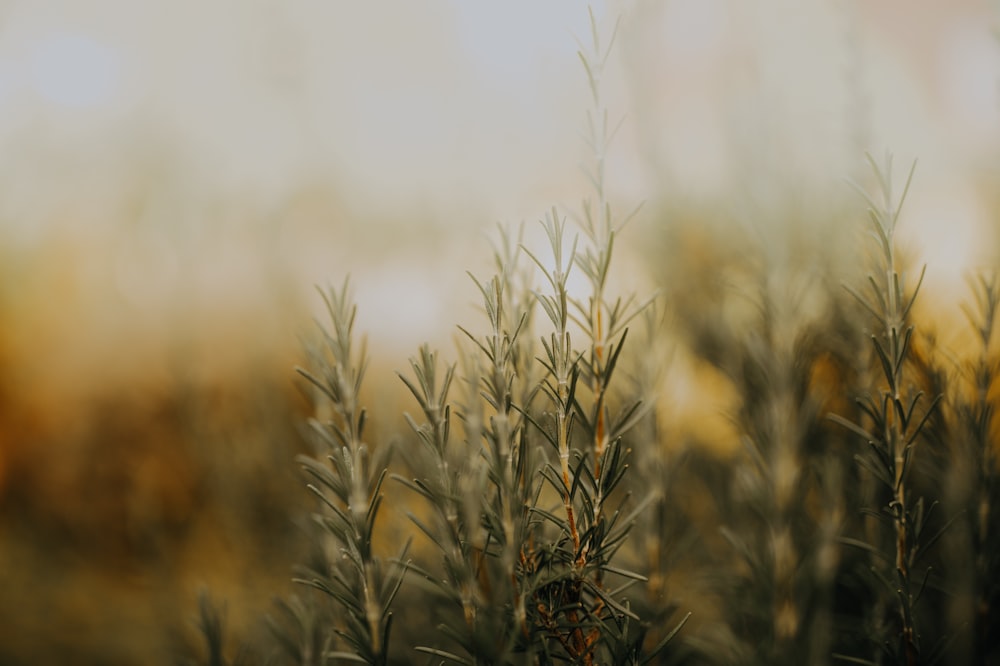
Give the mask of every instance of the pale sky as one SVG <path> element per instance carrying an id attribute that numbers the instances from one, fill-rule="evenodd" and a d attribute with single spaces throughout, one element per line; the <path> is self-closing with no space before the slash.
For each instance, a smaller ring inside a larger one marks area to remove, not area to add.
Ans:
<path id="1" fill-rule="evenodd" d="M 574 183 L 586 97 L 573 35 L 588 38 L 586 6 L 577 0 L 514 1 L 396 0 L 362 3 L 331 0 L 272 2 L 178 0 L 169 2 L 18 0 L 6 3 L 0 34 L 0 142 L 8 161 L 36 158 L 56 189 L 73 190 L 75 175 L 51 164 L 86 162 L 89 170 L 124 171 L 147 150 L 156 159 L 173 160 L 206 188 L 267 197 L 313 177 L 337 180 L 376 206 L 422 198 L 435 202 L 505 199 L 517 210 L 521 200 Z M 650 164 L 667 169 L 682 189 L 718 187 L 733 163 L 734 127 L 753 133 L 770 122 L 794 160 L 811 165 L 846 159 L 841 136 L 854 95 L 874 151 L 891 150 L 932 163 L 979 159 L 997 148 L 999 59 L 988 8 L 974 3 L 945 3 L 932 15 L 926 3 L 883 2 L 878 13 L 853 0 L 760 0 L 636 0 L 595 6 L 606 36 L 614 16 L 622 14 L 621 40 L 608 84 L 612 108 L 647 145 L 637 148 L 624 138 L 622 163 L 646 160 L 646 180 Z"/>
<path id="2" fill-rule="evenodd" d="M 380 0 L 367 3 L 338 0 L 183 0 L 136 2 L 125 0 L 9 0 L 0 17 L 0 224 L 9 244 L 44 242 L 48 229 L 65 227 L 105 234 L 136 223 L 126 218 L 145 205 L 142 225 L 182 228 L 199 240 L 217 217 L 238 227 L 239 210 L 269 215 L 305 187 L 336 190 L 344 214 L 326 225 L 378 224 L 377 220 L 486 229 L 496 222 L 536 221 L 552 204 L 575 204 L 587 192 L 578 165 L 588 156 L 580 140 L 589 99 L 575 40 L 590 38 L 586 5 L 578 0 Z M 986 183 L 997 182 L 1000 141 L 1000 50 L 994 31 L 1000 10 L 983 3 L 837 0 L 624 0 L 594 4 L 604 39 L 618 15 L 622 23 L 603 88 L 612 119 L 625 119 L 609 158 L 609 187 L 624 209 L 641 200 L 726 197 L 741 189 L 766 197 L 776 182 L 800 183 L 803 191 L 829 192 L 858 171 L 861 150 L 893 150 L 902 166 L 919 157 L 908 226 L 939 276 L 956 280 L 966 265 L 980 261 L 976 229 L 995 222 L 981 194 Z M 317 260 L 303 281 L 340 280 L 317 247 L 301 249 Z M 157 249 L 164 231 L 142 241 L 166 268 L 178 264 Z M 376 260 L 371 271 L 394 284 L 397 280 Z M 236 208 L 214 218 L 210 210 L 234 203 Z M 350 251 L 330 247 L 332 256 L 346 261 Z M 123 289 L 139 289 L 131 278 L 120 280 Z M 252 272 L 252 261 L 232 264 Z"/>

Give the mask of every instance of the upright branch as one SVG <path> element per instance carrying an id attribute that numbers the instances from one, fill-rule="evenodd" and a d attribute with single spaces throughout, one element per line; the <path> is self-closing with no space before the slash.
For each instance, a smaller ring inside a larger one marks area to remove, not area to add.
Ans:
<path id="1" fill-rule="evenodd" d="M 517 254 L 509 236 L 501 229 L 501 243 L 495 254 L 498 273 L 486 282 L 469 275 L 479 291 L 489 328 L 479 335 L 458 327 L 473 345 L 463 355 L 464 401 L 454 410 L 463 426 L 464 441 L 457 446 L 451 440 L 451 407 L 447 398 L 454 368 L 448 367 L 441 382 L 436 355 L 423 346 L 419 358 L 411 360 L 413 379 L 400 375 L 423 412 L 423 423 L 407 415 L 408 422 L 417 435 L 424 453 L 413 460 L 418 476 L 412 479 L 395 478 L 428 501 L 432 511 L 432 522 L 411 512 L 410 519 L 440 550 L 443 561 L 442 575 L 412 567 L 461 619 L 446 618 L 440 626 L 443 636 L 460 646 L 468 656 L 460 656 L 426 644 L 416 650 L 462 663 L 510 663 L 515 657 L 529 661 L 536 652 L 538 633 L 529 621 L 526 597 L 534 575 L 533 525 L 528 508 L 536 500 L 540 479 L 534 478 L 535 455 L 525 444 L 526 407 L 532 400 L 533 392 L 519 385 L 519 371 L 530 376 L 521 335 L 530 311 L 518 311 L 524 297 L 513 296 Z M 515 391 L 525 403 L 515 402 Z"/>
<path id="2" fill-rule="evenodd" d="M 547 293 L 537 293 L 537 299 L 553 328 L 549 337 L 541 340 L 545 356 L 540 361 L 547 371 L 547 376 L 541 387 L 551 402 L 554 412 L 554 433 L 552 439 L 560 465 L 561 494 L 569 533 L 575 553 L 580 553 L 580 538 L 575 519 L 571 494 L 575 477 L 570 466 L 570 455 L 576 387 L 579 376 L 579 355 L 573 350 L 569 331 L 570 315 L 569 308 L 570 300 L 567 284 L 577 243 L 575 238 L 566 261 L 564 254 L 565 220 L 559 218 L 557 211 L 553 209 L 542 222 L 552 253 L 552 269 L 525 248 L 525 252 L 537 263 L 551 290 Z"/>
<path id="3" fill-rule="evenodd" d="M 975 335 L 978 354 L 967 367 L 967 381 L 971 384 L 972 394 L 968 400 L 960 402 L 957 409 L 963 429 L 965 446 L 958 449 L 959 458 L 955 467 L 957 475 L 952 492 L 959 496 L 958 506 L 965 511 L 966 536 L 971 542 L 972 565 L 959 573 L 957 577 L 965 580 L 972 607 L 968 614 L 971 636 L 967 657 L 974 663 L 986 663 L 1000 651 L 1000 638 L 993 629 L 1000 620 L 1000 532 L 997 528 L 997 516 L 1000 511 L 1000 475 L 995 446 L 995 389 L 998 366 L 996 351 L 995 329 L 1000 308 L 1000 277 L 993 275 L 979 275 L 971 284 L 974 297 L 973 307 L 963 306 Z"/>
<path id="4" fill-rule="evenodd" d="M 485 469 L 490 484 L 484 499 L 482 523 L 486 532 L 487 543 L 494 545 L 499 583 L 496 589 L 510 595 L 493 601 L 511 608 L 512 616 L 500 630 L 511 646 L 513 641 L 529 638 L 524 592 L 532 558 L 531 526 L 526 513 L 538 483 L 530 477 L 534 456 L 525 445 L 523 412 L 528 406 L 515 404 L 515 384 L 518 380 L 517 369 L 524 361 L 521 334 L 529 315 L 526 311 L 509 317 L 508 311 L 516 306 L 508 293 L 511 289 L 516 253 L 511 250 L 508 235 L 502 234 L 503 247 L 497 254 L 499 273 L 486 283 L 472 277 L 480 292 L 490 328 L 485 334 L 477 336 L 460 327 L 480 352 L 469 364 L 476 373 L 467 377 L 470 393 L 468 404 L 461 413 L 466 424 L 476 420 L 479 441 L 467 440 L 470 447 L 482 447 Z M 524 395 L 525 402 L 531 402 L 531 395 Z"/>
<path id="5" fill-rule="evenodd" d="M 590 10 L 591 42 L 588 48 L 581 43 L 578 56 L 585 70 L 591 97 L 591 107 L 588 111 L 585 138 L 590 164 L 583 169 L 593 190 L 593 197 L 584 201 L 579 222 L 587 241 L 586 246 L 574 259 L 590 283 L 591 291 L 586 301 L 574 301 L 575 311 L 574 318 L 591 340 L 590 357 L 585 367 L 584 379 L 594 398 L 594 408 L 589 430 L 592 434 L 594 477 L 600 476 L 601 461 L 610 439 L 606 399 L 609 380 L 608 363 L 610 341 L 622 334 L 621 303 L 613 305 L 605 302 L 604 292 L 607 284 L 615 235 L 629 221 L 630 214 L 616 226 L 606 191 L 606 155 L 621 122 L 612 128 L 608 124 L 609 111 L 603 100 L 601 84 L 620 24 L 615 25 L 606 47 L 602 47 L 596 19 Z"/>
<path id="6" fill-rule="evenodd" d="M 920 664 L 920 648 L 913 610 L 927 579 L 928 570 L 918 586 L 913 579 L 913 567 L 917 559 L 940 535 L 921 540 L 935 503 L 925 510 L 923 499 L 911 501 L 909 475 L 918 438 L 941 397 L 936 397 L 929 406 L 918 411 L 924 393 L 913 388 L 906 375 L 914 328 L 909 317 L 925 273 L 923 269 L 911 293 L 907 291 L 904 274 L 899 271 L 894 237 L 902 203 L 912 180 L 913 168 L 909 172 L 904 189 L 898 200 L 892 195 L 891 156 L 882 169 L 869 157 L 881 193 L 877 201 L 859 188 L 868 203 L 870 234 L 876 243 L 879 272 L 869 275 L 865 290 L 848 289 L 873 318 L 875 330 L 870 336 L 884 382 L 877 398 L 870 393 L 857 401 L 870 423 L 864 425 L 833 417 L 865 440 L 868 446 L 864 454 L 858 456 L 859 463 L 881 483 L 888 493 L 888 500 L 881 511 L 893 527 L 892 550 L 884 556 L 894 564 L 892 573 L 881 575 L 897 608 L 895 651 L 900 664 Z M 867 544 L 868 548 L 877 551 L 877 544 Z"/>
<path id="7" fill-rule="evenodd" d="M 545 357 L 539 359 L 547 373 L 541 388 L 551 408 L 550 427 L 539 427 L 557 455 L 558 467 L 548 467 L 543 474 L 562 499 L 562 518 L 538 511 L 565 533 L 566 545 L 559 550 L 565 577 L 558 585 L 551 585 L 537 605 L 542 625 L 553 627 L 553 634 L 569 658 L 584 664 L 641 651 L 644 633 L 614 632 L 613 625 L 627 626 L 628 618 L 639 619 L 611 596 L 604 582 L 609 573 L 643 581 L 643 576 L 611 566 L 611 561 L 634 523 L 636 513 L 623 518 L 620 505 L 612 512 L 605 505 L 627 473 L 629 451 L 620 438 L 643 416 L 640 403 L 630 404 L 612 419 L 608 405 L 609 389 L 627 334 L 625 325 L 653 300 L 638 304 L 633 296 L 612 301 L 605 298 L 616 234 L 627 220 L 615 226 L 605 191 L 605 153 L 613 135 L 607 124 L 607 111 L 601 99 L 600 81 L 614 38 L 602 49 L 595 19 L 591 11 L 592 51 L 580 53 L 592 94 L 593 108 L 588 115 L 587 143 L 593 155 L 593 167 L 587 173 L 598 201 L 584 203 L 582 217 L 577 220 L 586 240 L 581 250 L 575 237 L 566 255 L 566 226 L 554 209 L 542 222 L 551 250 L 551 262 L 543 262 L 526 250 L 538 266 L 547 285 L 536 297 L 553 331 L 541 341 Z M 582 272 L 591 289 L 584 299 L 573 298 L 568 292 L 568 277 L 574 266 Z M 571 323 L 583 332 L 585 343 L 578 351 L 573 348 L 569 330 Z M 582 436 L 573 438 L 576 425 L 582 428 Z"/>
<path id="8" fill-rule="evenodd" d="M 345 282 L 341 289 L 322 294 L 330 320 L 329 328 L 320 325 L 323 343 L 310 351 L 311 368 L 297 370 L 316 390 L 318 416 L 309 421 L 319 448 L 327 451 L 326 462 L 307 456 L 298 459 L 313 482 L 307 485 L 321 503 L 315 519 L 322 533 L 329 537 L 340 556 L 333 559 L 325 571 L 311 571 L 309 577 L 297 580 L 329 595 L 344 611 L 343 627 L 333 630 L 347 642 L 350 652 L 333 652 L 328 655 L 362 660 L 371 664 L 386 664 L 392 619 L 391 606 L 403 580 L 405 547 L 396 564 L 387 570 L 371 548 L 379 508 L 383 499 L 382 485 L 387 473 L 388 449 L 382 448 L 372 452 L 364 439 L 365 411 L 358 402 L 367 362 L 363 340 L 359 351 L 354 350 L 353 332 L 356 310 Z M 329 418 L 321 420 L 319 414 L 327 411 Z"/>

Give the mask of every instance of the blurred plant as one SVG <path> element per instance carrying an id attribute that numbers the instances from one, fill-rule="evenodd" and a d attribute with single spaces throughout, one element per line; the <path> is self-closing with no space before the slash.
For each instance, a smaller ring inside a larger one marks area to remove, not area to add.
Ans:
<path id="1" fill-rule="evenodd" d="M 960 367 L 962 373 L 955 381 L 959 386 L 950 397 L 949 403 L 957 420 L 947 492 L 948 506 L 961 517 L 947 540 L 950 549 L 946 555 L 955 566 L 949 577 L 955 588 L 952 605 L 955 616 L 952 627 L 957 639 L 950 655 L 954 663 L 994 663 L 1000 656 L 1000 642 L 993 628 L 1000 625 L 1000 531 L 996 526 L 996 517 L 1000 511 L 1000 482 L 996 449 L 995 392 L 998 372 L 994 330 L 1000 305 L 1000 281 L 996 274 L 981 274 L 970 282 L 974 303 L 962 306 L 975 335 L 976 355 Z"/>
<path id="2" fill-rule="evenodd" d="M 877 244 L 879 261 L 877 274 L 869 274 L 865 292 L 847 288 L 872 317 L 876 332 L 870 335 L 884 383 L 876 397 L 869 393 L 856 401 L 865 415 L 864 424 L 833 414 L 831 418 L 863 439 L 868 445 L 856 460 L 880 486 L 880 508 L 863 508 L 863 513 L 885 527 L 862 538 L 844 537 L 843 541 L 871 554 L 871 570 L 883 590 L 877 595 L 881 617 L 874 617 L 870 635 L 877 648 L 871 660 L 840 656 L 855 663 L 882 663 L 883 656 L 898 664 L 932 663 L 940 656 L 944 644 L 940 641 L 930 649 L 924 649 L 915 611 L 932 572 L 929 566 L 918 572 L 922 556 L 940 539 L 942 532 L 926 533 L 937 502 L 926 503 L 922 497 L 913 501 L 911 471 L 918 442 L 941 397 L 917 411 L 923 397 L 908 374 L 913 333 L 910 313 L 923 279 L 923 269 L 912 292 L 908 292 L 897 259 L 894 237 L 900 210 L 912 180 L 912 167 L 898 202 L 892 195 L 891 156 L 882 168 L 868 156 L 879 185 L 881 200 L 878 204 L 859 187 L 869 206 L 870 231 Z"/>
<path id="3" fill-rule="evenodd" d="M 787 266 L 764 265 L 756 292 L 748 295 L 756 307 L 751 324 L 734 333 L 731 352 L 736 356 L 730 369 L 741 403 L 735 418 L 745 449 L 737 461 L 736 505 L 721 531 L 740 559 L 732 577 L 722 577 L 737 593 L 728 607 L 736 634 L 746 643 L 746 661 L 764 664 L 826 663 L 831 642 L 830 601 L 837 560 L 836 543 L 843 512 L 838 459 L 827 451 L 829 437 L 820 416 L 828 387 L 815 385 L 814 375 L 817 362 L 832 354 L 823 333 L 830 314 L 819 305 L 824 301 L 810 277 Z M 823 502 L 811 499 L 823 495 Z"/>
<path id="4" fill-rule="evenodd" d="M 712 480 L 712 497 L 718 521 L 698 526 L 706 542 L 719 544 L 708 548 L 701 559 L 704 596 L 716 599 L 720 626 L 689 641 L 700 657 L 714 663 L 821 664 L 829 661 L 834 632 L 833 600 L 840 555 L 838 539 L 845 519 L 844 462 L 837 429 L 823 418 L 851 375 L 856 349 L 850 330 L 851 315 L 826 284 L 831 265 L 815 256 L 815 246 L 789 235 L 754 243 L 751 234 L 737 236 L 735 232 L 756 230 L 762 220 L 752 217 L 744 228 L 733 223 L 732 238 L 715 240 L 713 250 L 724 252 L 729 243 L 740 243 L 740 257 L 721 266 L 708 265 L 681 288 L 697 295 L 691 303 L 681 303 L 676 322 L 692 353 L 721 373 L 730 392 L 726 407 L 739 448 L 718 463 L 728 469 L 730 479 Z"/>
<path id="5" fill-rule="evenodd" d="M 279 663 L 290 663 L 302 666 L 316 666 L 330 662 L 331 644 L 334 636 L 332 629 L 335 623 L 335 614 L 329 612 L 328 607 L 313 598 L 300 596 L 296 594 L 284 599 L 277 599 L 276 605 L 279 612 L 277 616 L 268 615 L 265 619 L 275 646 L 271 658 Z"/>
<path id="6" fill-rule="evenodd" d="M 675 595 L 674 580 L 683 579 L 689 584 L 692 573 L 698 577 L 707 572 L 681 569 L 688 559 L 704 562 L 704 547 L 688 517 L 679 508 L 685 499 L 690 499 L 682 482 L 691 471 L 685 466 L 690 452 L 686 450 L 670 451 L 665 443 L 670 435 L 662 424 L 655 406 L 663 400 L 661 389 L 669 363 L 669 351 L 663 337 L 664 315 L 654 302 L 641 315 L 641 333 L 632 342 L 644 351 L 642 355 L 630 355 L 621 371 L 630 384 L 625 395 L 635 396 L 650 408 L 641 409 L 628 435 L 628 441 L 634 446 L 633 463 L 630 468 L 630 488 L 634 496 L 648 498 L 647 508 L 639 514 L 622 557 L 648 578 L 631 599 L 633 609 L 649 626 L 649 640 L 655 644 L 677 629 L 677 620 L 671 621 L 681 609 Z M 686 648 L 677 640 L 659 661 L 672 661 Z M 686 620 L 694 611 L 688 611 L 682 620 Z"/>
<path id="7" fill-rule="evenodd" d="M 225 628 L 225 605 L 220 607 L 213 603 L 210 596 L 206 590 L 200 590 L 198 597 L 198 618 L 195 624 L 205 642 L 206 656 L 205 661 L 195 660 L 187 660 L 191 664 L 203 664 L 207 666 L 243 666 L 252 662 L 247 646 L 241 646 L 235 658 L 231 661 L 225 658 L 226 643 Z"/>

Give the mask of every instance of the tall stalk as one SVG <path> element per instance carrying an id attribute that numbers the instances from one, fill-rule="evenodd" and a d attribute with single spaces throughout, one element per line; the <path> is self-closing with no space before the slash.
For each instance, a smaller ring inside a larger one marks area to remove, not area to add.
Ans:
<path id="1" fill-rule="evenodd" d="M 993 663 L 1000 655 L 1000 640 L 993 629 L 1000 621 L 1000 531 L 997 527 L 997 516 L 1000 511 L 1000 473 L 995 445 L 996 421 L 995 417 L 998 364 L 995 332 L 1000 305 L 1000 277 L 983 274 L 971 282 L 974 299 L 972 306 L 964 308 L 975 336 L 976 356 L 966 365 L 963 379 L 970 390 L 960 394 L 955 407 L 958 429 L 948 489 L 952 499 L 951 507 L 961 512 L 960 529 L 949 537 L 953 557 L 958 558 L 966 565 L 953 572 L 952 579 L 959 588 L 952 605 L 957 614 L 954 630 L 963 637 L 951 658 L 977 664 Z"/>
<path id="2" fill-rule="evenodd" d="M 908 372 L 914 328 L 910 315 L 924 275 L 923 269 L 911 293 L 907 291 L 904 274 L 900 271 L 895 244 L 895 233 L 900 212 L 913 176 L 911 167 L 901 196 L 896 201 L 892 191 L 891 156 L 882 169 L 869 157 L 880 191 L 878 202 L 859 189 L 869 205 L 870 233 L 876 244 L 878 259 L 877 272 L 869 275 L 865 290 L 848 289 L 872 317 L 873 331 L 870 337 L 883 379 L 877 395 L 868 394 L 856 401 L 868 420 L 863 425 L 835 416 L 831 417 L 864 439 L 867 444 L 865 451 L 857 456 L 858 463 L 882 486 L 884 502 L 880 508 L 864 510 L 889 526 L 890 543 L 885 545 L 852 539 L 844 540 L 873 553 L 873 570 L 888 592 L 890 617 L 876 618 L 876 623 L 884 626 L 885 636 L 874 636 L 881 649 L 895 663 L 909 666 L 924 663 L 914 610 L 930 574 L 930 570 L 914 571 L 920 557 L 940 536 L 940 532 L 929 538 L 923 533 L 936 503 L 925 505 L 923 498 L 913 500 L 911 472 L 922 430 L 938 404 L 940 396 L 933 398 L 928 406 L 922 408 L 923 392 L 914 388 Z M 875 663 L 880 663 L 880 652 L 875 653 Z"/>
<path id="3" fill-rule="evenodd" d="M 343 610 L 333 631 L 345 642 L 347 650 L 328 652 L 323 658 L 349 658 L 380 666 L 387 664 L 392 619 L 391 606 L 403 580 L 405 547 L 396 562 L 387 566 L 374 552 L 372 546 L 375 527 L 383 497 L 382 486 L 387 474 L 388 449 L 381 447 L 373 451 L 364 439 L 366 412 L 360 404 L 360 394 L 367 364 L 364 341 L 355 351 L 353 333 L 356 311 L 346 280 L 340 291 L 331 289 L 323 295 L 330 321 L 330 328 L 321 327 L 323 344 L 311 350 L 311 368 L 297 370 L 316 390 L 317 416 L 310 420 L 311 431 L 320 449 L 326 449 L 325 461 L 303 455 L 299 459 L 312 481 L 308 486 L 319 500 L 319 508 L 314 517 L 321 534 L 328 538 L 336 555 L 297 580 L 328 595 Z"/>

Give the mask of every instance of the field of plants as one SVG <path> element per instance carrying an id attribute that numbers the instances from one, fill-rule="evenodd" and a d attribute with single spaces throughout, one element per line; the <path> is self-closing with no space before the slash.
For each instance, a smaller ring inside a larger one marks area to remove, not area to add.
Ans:
<path id="1" fill-rule="evenodd" d="M 724 194 L 707 196 L 658 160 L 655 113 L 662 102 L 629 67 L 648 47 L 651 19 L 687 17 L 638 2 L 578 9 L 575 64 L 579 163 L 565 166 L 574 200 L 540 208 L 523 221 L 448 225 L 426 210 L 408 215 L 369 211 L 319 181 L 302 183 L 265 212 L 240 199 L 200 201 L 214 225 L 158 226 L 149 219 L 183 215 L 183 198 L 156 198 L 165 183 L 190 194 L 178 172 L 149 163 L 123 180 L 134 199 L 105 214 L 134 222 L 0 231 L 0 664 L 646 664 L 1000 664 L 1000 436 L 997 335 L 1000 282 L 996 146 L 962 186 L 975 202 L 927 228 L 943 167 L 910 158 L 911 146 L 874 150 L 879 90 L 862 91 L 863 70 L 845 67 L 841 160 L 814 169 L 778 140 L 781 86 L 761 75 L 764 104 L 736 119 Z M 865 52 L 857 7 L 816 1 L 850 28 L 844 58 Z M 948 228 L 975 248 L 956 270 Z M 642 179 L 623 164 L 629 148 L 647 156 Z M 771 19 L 806 20 L 791 9 L 772 8 Z M 691 170 L 714 169 L 702 154 L 691 158 Z M 711 2 L 736 23 L 733 3 Z"/>

